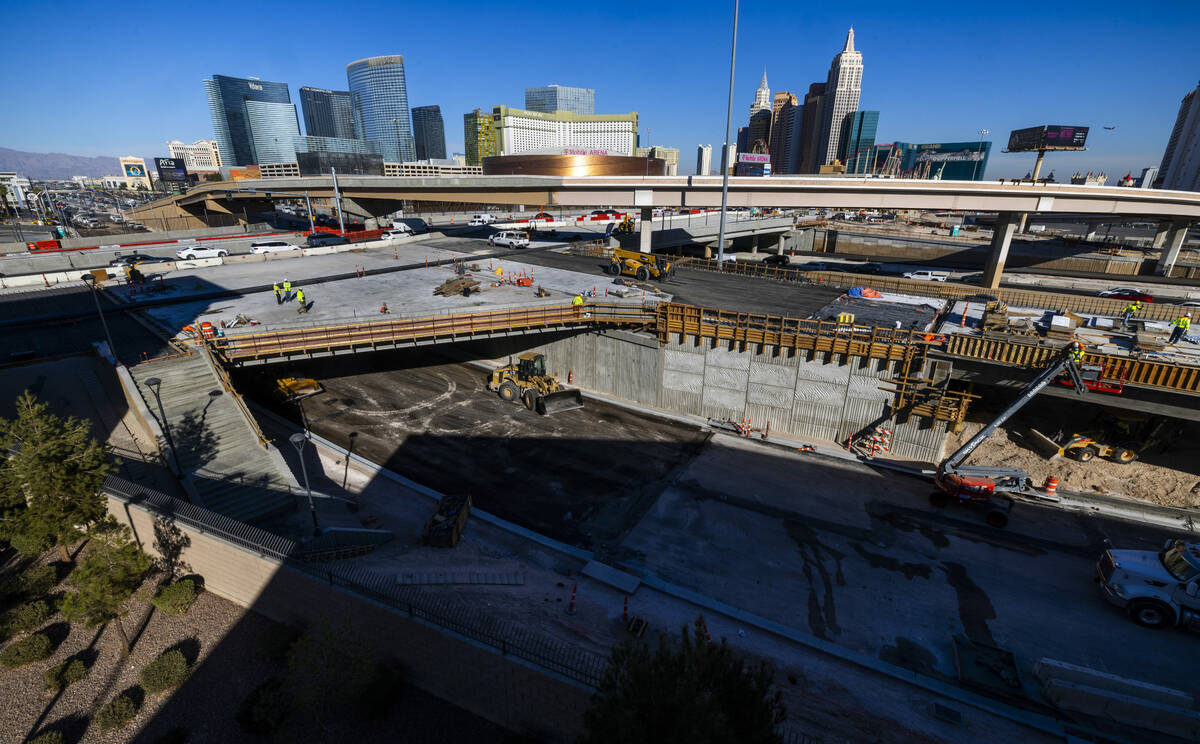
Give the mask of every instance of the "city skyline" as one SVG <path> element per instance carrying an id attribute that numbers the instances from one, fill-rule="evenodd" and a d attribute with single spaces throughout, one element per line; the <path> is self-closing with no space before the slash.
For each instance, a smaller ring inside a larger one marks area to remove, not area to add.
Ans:
<path id="1" fill-rule="evenodd" d="M 806 26 L 806 44 L 796 51 L 754 33 L 755 28 L 773 27 L 785 6 L 743 7 L 734 105 L 743 112 L 766 68 L 777 89 L 799 93 L 822 76 L 850 25 L 855 27 L 857 49 L 866 50 L 871 71 L 864 78 L 861 106 L 883 112 L 876 141 L 970 141 L 984 127 L 995 145 L 988 176 L 1022 175 L 1033 167 L 1031 155 L 1001 155 L 1009 130 L 1048 122 L 1092 126 L 1088 152 L 1053 155 L 1045 166 L 1060 177 L 1077 170 L 1106 170 L 1113 178 L 1160 163 L 1182 97 L 1194 88 L 1200 53 L 1190 42 L 1195 29 L 1166 11 L 1151 21 L 1116 3 L 1108 11 L 1077 19 L 1057 43 L 1113 52 L 1069 55 L 1077 63 L 1050 67 L 1055 55 L 1012 56 L 1005 35 L 1045 18 L 1045 10 L 1029 4 L 986 22 L 995 33 L 961 34 L 961 17 L 936 13 L 921 16 L 919 30 L 928 43 L 915 44 L 895 32 L 916 23 L 911 16 L 871 3 L 848 12 L 827 15 Z M 163 141 L 215 138 L 196 81 L 217 74 L 286 82 L 296 104 L 301 86 L 345 90 L 345 62 L 374 54 L 404 55 L 411 106 L 438 105 L 451 122 L 476 107 L 520 106 L 526 86 L 548 79 L 596 89 L 602 113 L 639 111 L 645 144 L 684 148 L 697 141 L 720 147 L 728 70 L 729 8 L 702 3 L 675 28 L 696 46 L 696 53 L 676 62 L 657 53 L 651 40 L 630 39 L 625 52 L 599 68 L 585 50 L 597 31 L 575 28 L 560 39 L 549 25 L 543 59 L 556 58 L 555 66 L 516 59 L 487 63 L 485 51 L 416 37 L 398 44 L 390 35 L 368 29 L 347 41 L 333 40 L 306 57 L 269 38 L 251 48 L 168 59 L 136 53 L 137 63 L 114 75 L 97 66 L 79 64 L 79 52 L 67 42 L 76 20 L 65 18 L 65 35 L 48 38 L 32 77 L 8 76 L 0 84 L 13 109 L 29 113 L 0 121 L 0 146 L 29 151 L 90 155 L 135 152 L 147 157 L 166 154 Z M 10 61 L 38 15 L 22 5 L 10 13 L 10 24 L 0 31 Z M 97 23 L 100 29 L 136 22 L 166 23 L 165 12 L 153 8 L 139 13 L 106 9 Z M 1173 64 L 1164 70 L 1153 60 L 1118 52 L 1147 43 L 1173 48 Z M 433 27 L 445 26 L 454 13 L 421 9 L 417 20 Z M 37 117 L 36 111 L 61 111 L 64 99 L 76 103 L 81 117 Z M 664 86 L 692 86 L 685 106 L 663 92 Z M 447 152 L 464 151 L 458 127 L 449 127 Z M 643 75 L 648 59 L 656 64 L 654 76 Z M 695 95 L 697 81 L 710 93 Z M 1186 12 L 1186 3 L 1167 3 Z M 34 79 L 54 85 L 28 85 Z"/>

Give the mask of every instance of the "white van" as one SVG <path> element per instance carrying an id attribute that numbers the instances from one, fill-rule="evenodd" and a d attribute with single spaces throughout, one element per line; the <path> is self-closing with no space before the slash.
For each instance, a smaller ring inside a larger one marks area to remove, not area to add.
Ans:
<path id="1" fill-rule="evenodd" d="M 917 270 L 919 271 L 907 272 L 903 274 L 904 278 L 919 280 L 930 281 L 944 282 L 948 280 L 951 272 L 945 271 Z"/>
<path id="2" fill-rule="evenodd" d="M 263 254 L 299 250 L 299 246 L 280 240 L 272 241 L 260 241 L 251 243 L 250 249 L 253 254 Z"/>
<path id="3" fill-rule="evenodd" d="M 477 214 L 472 216 L 467 226 L 481 226 L 490 224 L 496 222 L 497 218 L 493 215 L 489 214 Z"/>

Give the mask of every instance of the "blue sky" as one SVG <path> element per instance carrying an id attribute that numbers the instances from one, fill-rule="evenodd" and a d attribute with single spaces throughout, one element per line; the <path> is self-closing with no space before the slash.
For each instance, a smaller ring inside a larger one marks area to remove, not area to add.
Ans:
<path id="1" fill-rule="evenodd" d="M 463 151 L 462 113 L 496 104 L 522 106 L 524 87 L 552 83 L 595 88 L 598 113 L 639 112 L 643 141 L 681 148 L 681 173 L 693 170 L 697 143 L 718 145 L 723 140 L 732 4 L 701 1 L 654 4 L 605 3 L 593 6 L 530 2 L 511 7 L 489 3 L 288 2 L 232 3 L 214 0 L 195 7 L 171 3 L 28 2 L 6 4 L 0 38 L 1 146 L 22 150 L 90 155 L 165 155 L 165 140 L 209 138 L 213 135 L 200 80 L 216 73 L 289 82 L 295 103 L 300 85 L 346 89 L 345 64 L 361 57 L 399 53 L 405 56 L 410 106 L 440 104 L 445 118 L 448 150 Z M 1106 170 L 1112 177 L 1158 164 L 1181 99 L 1200 78 L 1200 7 L 1195 0 L 1128 2 L 897 3 L 863 0 L 853 3 L 744 2 L 741 7 L 733 127 L 743 124 L 764 68 L 773 93 L 784 89 L 802 95 L 811 82 L 822 81 L 851 24 L 864 59 L 862 108 L 882 111 L 877 141 L 937 142 L 974 140 L 984 127 L 995 144 L 988 177 L 1022 175 L 1032 168 L 1033 155 L 1000 155 L 1011 129 L 1050 123 L 1092 126 L 1088 152 L 1050 155 L 1046 165 L 1062 180 L 1076 170 Z"/>

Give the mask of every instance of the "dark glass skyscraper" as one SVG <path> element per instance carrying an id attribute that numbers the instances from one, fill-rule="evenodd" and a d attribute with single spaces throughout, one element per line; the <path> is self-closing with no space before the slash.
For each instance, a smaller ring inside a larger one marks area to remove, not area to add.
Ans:
<path id="1" fill-rule="evenodd" d="M 403 60 L 402 55 L 388 55 L 363 59 L 347 65 L 347 76 L 356 125 L 365 139 L 378 143 L 385 162 L 402 162 L 415 160 L 415 143 L 412 133 Z"/>
<path id="2" fill-rule="evenodd" d="M 838 157 L 846 167 L 846 173 L 869 173 L 870 151 L 873 146 L 878 126 L 879 111 L 856 111 L 845 117 L 839 145 L 840 149 Z"/>
<path id="3" fill-rule="evenodd" d="M 361 139 L 361 133 L 356 132 L 351 95 L 348 91 L 336 91 L 306 87 L 300 87 L 299 91 L 306 133 L 311 136 L 330 137 L 346 139 Z"/>
<path id="4" fill-rule="evenodd" d="M 262 81 L 255 78 L 239 78 L 220 75 L 214 75 L 203 82 L 222 164 L 226 166 L 237 166 L 257 164 L 254 152 L 253 140 L 245 105 L 248 100 L 266 103 L 291 104 L 287 83 Z"/>
<path id="5" fill-rule="evenodd" d="M 446 159 L 446 153 L 444 123 L 438 104 L 412 108 L 413 131 L 415 138 L 416 160 L 437 159 Z"/>

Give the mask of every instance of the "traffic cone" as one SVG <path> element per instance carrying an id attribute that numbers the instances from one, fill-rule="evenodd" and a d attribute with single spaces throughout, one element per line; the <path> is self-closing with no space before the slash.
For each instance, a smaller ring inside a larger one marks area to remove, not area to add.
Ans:
<path id="1" fill-rule="evenodd" d="M 1042 490 L 1046 495 L 1052 496 L 1056 494 L 1059 481 L 1057 477 L 1052 476 L 1048 476 L 1045 481 Z"/>

